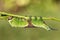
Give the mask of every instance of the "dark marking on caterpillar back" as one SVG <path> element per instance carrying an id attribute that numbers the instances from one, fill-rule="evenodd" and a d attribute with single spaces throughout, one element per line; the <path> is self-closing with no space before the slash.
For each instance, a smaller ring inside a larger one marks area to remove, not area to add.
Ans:
<path id="1" fill-rule="evenodd" d="M 43 21 L 42 17 L 40 15 L 40 20 Z"/>
<path id="2" fill-rule="evenodd" d="M 40 15 L 40 20 L 47 25 L 44 20 L 43 20 L 41 16 Z"/>
<path id="3" fill-rule="evenodd" d="M 37 18 L 38 17 L 34 16 L 35 20 L 37 20 Z"/>
<path id="4" fill-rule="evenodd" d="M 32 20 L 32 16 L 29 16 L 29 20 Z"/>
<path id="5" fill-rule="evenodd" d="M 21 21 L 23 21 L 23 18 L 20 18 Z"/>
<path id="6" fill-rule="evenodd" d="M 27 15 L 24 16 L 27 17 Z"/>

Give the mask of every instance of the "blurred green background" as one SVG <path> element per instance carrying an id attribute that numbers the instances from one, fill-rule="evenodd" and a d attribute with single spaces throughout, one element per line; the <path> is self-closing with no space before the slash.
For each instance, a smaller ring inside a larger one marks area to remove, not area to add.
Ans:
<path id="1" fill-rule="evenodd" d="M 0 40 L 60 40 L 60 22 L 58 22 L 50 20 L 45 20 L 45 21 L 47 24 L 48 25 L 54 28 L 57 28 L 59 30 L 55 31 L 47 31 L 43 29 L 39 28 L 15 28 L 11 27 L 7 20 L 0 20 Z M 0 11 L 2 11 L 12 13 L 18 15 L 22 15 L 27 16 L 25 15 L 30 16 L 31 15 L 32 16 L 36 16 L 49 17 L 53 17 L 60 18 L 60 0 L 31 0 L 30 4 L 28 6 L 24 7 L 20 7 L 15 5 L 15 1 L 17 0 L 0 0 Z"/>

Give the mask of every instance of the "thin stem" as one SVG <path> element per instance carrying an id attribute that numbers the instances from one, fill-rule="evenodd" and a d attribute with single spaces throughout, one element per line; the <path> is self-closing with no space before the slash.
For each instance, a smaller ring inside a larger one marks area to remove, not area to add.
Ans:
<path id="1" fill-rule="evenodd" d="M 8 13 L 2 12 L 0 12 L 0 14 L 9 15 L 7 16 L 12 16 L 20 18 L 25 18 L 25 16 L 16 15 Z M 59 21 L 60 23 L 60 19 L 58 19 L 54 17 L 42 17 L 43 20 L 50 20 Z M 1 18 L 2 18 L 4 17 L 0 17 Z"/>
<path id="2" fill-rule="evenodd" d="M 59 21 L 60 23 L 60 19 L 58 19 L 54 17 L 43 17 L 43 20 L 50 20 Z"/>
<path id="3" fill-rule="evenodd" d="M 16 15 L 12 14 L 3 12 L 0 12 L 0 14 L 8 15 L 9 16 L 20 17 L 25 17 L 23 16 Z"/>

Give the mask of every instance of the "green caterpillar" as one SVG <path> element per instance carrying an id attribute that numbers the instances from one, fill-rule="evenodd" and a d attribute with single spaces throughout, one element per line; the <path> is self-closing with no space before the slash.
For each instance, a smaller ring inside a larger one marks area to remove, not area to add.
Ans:
<path id="1" fill-rule="evenodd" d="M 27 28 L 28 27 L 29 28 L 34 27 L 32 28 L 36 27 L 34 28 L 38 27 L 43 28 L 47 30 L 54 30 L 54 28 L 52 28 L 49 26 L 44 22 L 42 17 L 40 15 L 39 17 L 35 16 L 20 16 L 14 15 L 14 16 L 10 14 L 7 15 L 5 12 L 3 15 L 3 12 L 0 16 L 2 17 L 6 17 L 9 23 L 12 27 L 23 27 Z"/>

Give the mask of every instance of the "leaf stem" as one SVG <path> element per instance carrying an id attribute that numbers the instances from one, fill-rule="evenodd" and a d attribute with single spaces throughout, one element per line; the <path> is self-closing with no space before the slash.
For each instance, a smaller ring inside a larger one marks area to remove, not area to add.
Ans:
<path id="1" fill-rule="evenodd" d="M 43 17 L 43 20 L 51 20 L 60 22 L 60 19 L 58 19 L 54 17 Z"/>
<path id="2" fill-rule="evenodd" d="M 20 18 L 24 18 L 25 16 L 16 15 L 8 13 L 2 12 L 0 12 L 0 14 L 9 15 L 7 16 L 12 16 Z M 43 20 L 50 20 L 59 21 L 60 23 L 60 19 L 58 19 L 54 17 L 42 17 Z M 1 16 L 0 16 L 0 18 L 5 18 Z"/>

